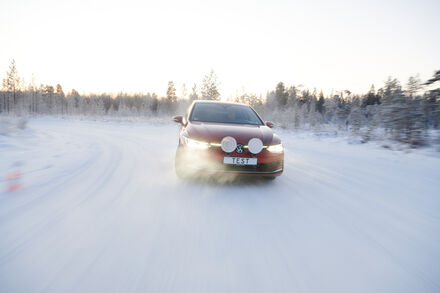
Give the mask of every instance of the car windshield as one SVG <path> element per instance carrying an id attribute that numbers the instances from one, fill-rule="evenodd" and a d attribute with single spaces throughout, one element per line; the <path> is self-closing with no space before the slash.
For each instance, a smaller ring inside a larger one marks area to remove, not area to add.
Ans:
<path id="1" fill-rule="evenodd" d="M 254 111 L 249 107 L 244 105 L 226 104 L 204 103 L 195 103 L 190 119 L 192 121 L 208 122 L 225 123 L 244 124 L 259 125 L 264 125 L 260 119 Z"/>

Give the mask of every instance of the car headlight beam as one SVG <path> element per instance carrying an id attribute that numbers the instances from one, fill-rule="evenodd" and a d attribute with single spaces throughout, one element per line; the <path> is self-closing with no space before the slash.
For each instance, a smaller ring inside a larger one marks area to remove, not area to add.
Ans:
<path id="1" fill-rule="evenodd" d="M 184 141 L 187 147 L 188 146 L 189 148 L 198 149 L 206 149 L 210 147 L 209 143 L 195 140 L 193 139 L 188 138 L 184 136 L 183 137 Z"/>
<path id="2" fill-rule="evenodd" d="M 282 144 L 278 144 L 276 145 L 271 145 L 267 147 L 267 151 L 274 153 L 279 153 L 283 152 L 284 149 Z"/>

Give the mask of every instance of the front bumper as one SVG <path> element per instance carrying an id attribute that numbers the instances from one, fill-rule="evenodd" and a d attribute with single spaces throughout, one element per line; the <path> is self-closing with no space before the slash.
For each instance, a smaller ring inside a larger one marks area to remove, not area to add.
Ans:
<path id="1" fill-rule="evenodd" d="M 183 146 L 179 146 L 176 156 L 176 161 L 178 160 L 184 170 L 195 175 L 212 174 L 228 174 L 250 176 L 278 176 L 282 174 L 284 169 L 284 153 L 271 153 L 265 149 L 257 155 L 253 155 L 246 151 L 241 154 L 236 153 L 226 154 L 219 148 L 212 148 L 204 150 L 195 150 Z M 257 165 L 253 166 L 241 166 L 224 164 L 223 160 L 225 156 L 240 157 L 253 157 L 257 158 Z"/>

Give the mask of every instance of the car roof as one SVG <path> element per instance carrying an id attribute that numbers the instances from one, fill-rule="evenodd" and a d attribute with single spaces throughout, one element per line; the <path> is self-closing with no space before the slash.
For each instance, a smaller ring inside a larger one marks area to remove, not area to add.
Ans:
<path id="1" fill-rule="evenodd" d="M 222 101 L 210 100 L 195 100 L 194 102 L 195 104 L 200 103 L 206 103 L 217 104 L 236 105 L 245 106 L 249 107 L 249 105 L 241 103 L 233 102 Z"/>

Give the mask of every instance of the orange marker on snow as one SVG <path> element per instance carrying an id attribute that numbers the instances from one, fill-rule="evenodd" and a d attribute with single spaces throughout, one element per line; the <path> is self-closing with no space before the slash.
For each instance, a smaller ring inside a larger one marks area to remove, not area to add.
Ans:
<path id="1" fill-rule="evenodd" d="M 6 189 L 9 192 L 15 191 L 23 186 L 19 181 L 22 175 L 21 171 L 19 170 L 17 170 L 6 174 L 5 180 L 6 180 L 8 185 Z"/>

